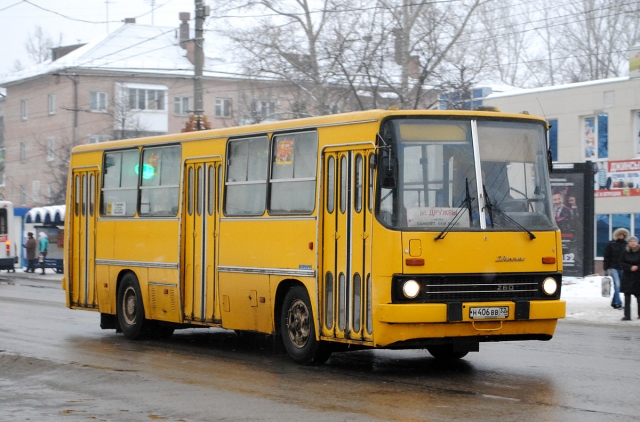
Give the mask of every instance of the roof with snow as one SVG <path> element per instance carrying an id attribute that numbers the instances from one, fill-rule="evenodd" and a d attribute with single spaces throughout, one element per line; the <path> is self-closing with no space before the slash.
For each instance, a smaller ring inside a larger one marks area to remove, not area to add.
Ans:
<path id="1" fill-rule="evenodd" d="M 28 211 L 25 217 L 25 223 L 60 223 L 64 222 L 65 211 L 66 207 L 65 205 L 59 205 L 55 206 L 35 207 Z"/>
<path id="2" fill-rule="evenodd" d="M 495 92 L 487 96 L 486 99 L 489 99 L 537 93 L 560 90 L 594 86 L 604 84 L 628 81 L 630 77 L 626 76 L 621 77 L 597 80 L 573 83 L 536 88 L 526 89 L 514 88 L 510 90 L 502 92 Z"/>
<path id="3" fill-rule="evenodd" d="M 132 24 L 125 24 L 119 28 L 88 43 L 55 61 L 48 61 L 9 75 L 0 76 L 0 86 L 48 74 L 71 70 L 92 70 L 134 73 L 150 73 L 177 76 L 192 76 L 194 71 L 192 64 L 186 56 L 187 50 L 180 47 L 179 32 L 177 28 Z M 215 77 L 241 77 L 239 66 L 230 63 L 227 58 L 205 57 L 204 76 Z"/>

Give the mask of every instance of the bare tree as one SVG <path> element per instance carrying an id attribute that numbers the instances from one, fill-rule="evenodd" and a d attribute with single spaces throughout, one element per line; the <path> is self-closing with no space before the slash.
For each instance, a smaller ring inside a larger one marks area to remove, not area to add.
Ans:
<path id="1" fill-rule="evenodd" d="M 232 0 L 228 4 L 233 11 L 264 13 L 267 17 L 258 20 L 256 25 L 249 28 L 237 28 L 225 32 L 243 51 L 248 73 L 253 77 L 272 78 L 286 82 L 292 89 L 304 91 L 313 103 L 312 114 L 325 114 L 329 102 L 327 86 L 335 73 L 330 58 L 322 55 L 322 45 L 328 35 L 326 29 L 328 22 L 337 16 L 335 12 L 341 7 L 339 2 L 331 0 L 318 1 L 318 8 L 312 8 L 311 1 L 305 0 L 288 1 L 276 0 Z"/>
<path id="2" fill-rule="evenodd" d="M 53 39 L 38 25 L 35 28 L 34 32 L 29 34 L 28 38 L 24 45 L 29 58 L 36 64 L 42 63 L 51 59 L 51 49 L 54 45 Z"/>
<path id="3" fill-rule="evenodd" d="M 424 94 L 450 77 L 457 78 L 456 65 L 449 62 L 458 41 L 466 32 L 477 8 L 488 0 L 465 0 L 456 3 L 438 2 L 413 2 L 409 0 L 378 0 L 375 4 L 362 0 L 318 0 L 312 9 L 310 0 L 283 1 L 257 0 L 237 0 L 230 2 L 236 10 L 252 10 L 265 14 L 256 26 L 225 31 L 245 54 L 245 63 L 249 72 L 258 77 L 269 76 L 289 83 L 297 89 L 305 92 L 314 103 L 311 114 L 325 114 L 331 111 L 331 106 L 337 103 L 344 104 L 346 108 L 365 109 L 394 102 L 404 108 L 430 107 L 433 101 L 424 99 Z"/>

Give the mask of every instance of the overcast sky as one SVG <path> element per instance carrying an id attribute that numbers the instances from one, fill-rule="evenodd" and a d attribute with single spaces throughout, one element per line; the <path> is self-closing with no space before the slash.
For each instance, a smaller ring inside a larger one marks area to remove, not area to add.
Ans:
<path id="1" fill-rule="evenodd" d="M 66 45 L 87 42 L 119 27 L 125 18 L 135 17 L 138 24 L 153 24 L 157 26 L 179 27 L 179 12 L 190 12 L 193 20 L 195 0 L 107 0 L 45 0 L 0 0 L 0 74 L 12 73 L 16 59 L 26 68 L 33 64 L 27 56 L 24 45 L 30 34 L 34 33 L 38 25 L 54 40 L 55 45 L 62 34 L 62 45 Z M 156 5 L 152 14 L 152 4 Z"/>

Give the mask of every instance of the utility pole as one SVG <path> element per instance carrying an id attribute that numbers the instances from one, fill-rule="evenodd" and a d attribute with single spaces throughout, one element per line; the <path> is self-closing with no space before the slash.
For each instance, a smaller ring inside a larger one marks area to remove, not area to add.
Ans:
<path id="1" fill-rule="evenodd" d="M 209 124 L 205 124 L 203 101 L 203 81 L 202 81 L 204 62 L 204 52 L 203 48 L 204 40 L 204 33 L 203 29 L 204 23 L 204 19 L 208 16 L 210 11 L 209 7 L 204 5 L 204 0 L 195 0 L 195 23 L 194 68 L 194 114 L 196 117 L 196 130 L 203 130 Z"/>

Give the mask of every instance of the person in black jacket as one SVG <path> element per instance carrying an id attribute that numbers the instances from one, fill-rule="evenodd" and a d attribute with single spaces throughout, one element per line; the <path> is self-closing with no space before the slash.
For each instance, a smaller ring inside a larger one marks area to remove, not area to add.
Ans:
<path id="1" fill-rule="evenodd" d="M 619 261 L 627 245 L 627 239 L 629 236 L 629 231 L 624 228 L 619 228 L 614 231 L 612 240 L 607 245 L 605 249 L 603 266 L 605 273 L 611 276 L 613 280 L 614 288 L 611 305 L 615 309 L 622 309 L 622 302 L 620 298 L 620 280 L 622 272 L 619 267 Z"/>
<path id="2" fill-rule="evenodd" d="M 638 317 L 640 320 L 640 247 L 637 237 L 633 236 L 629 238 L 628 244 L 620 260 L 620 267 L 623 271 L 621 285 L 621 290 L 625 296 L 624 316 L 621 320 L 630 320 L 631 295 L 635 296 L 638 303 Z"/>

